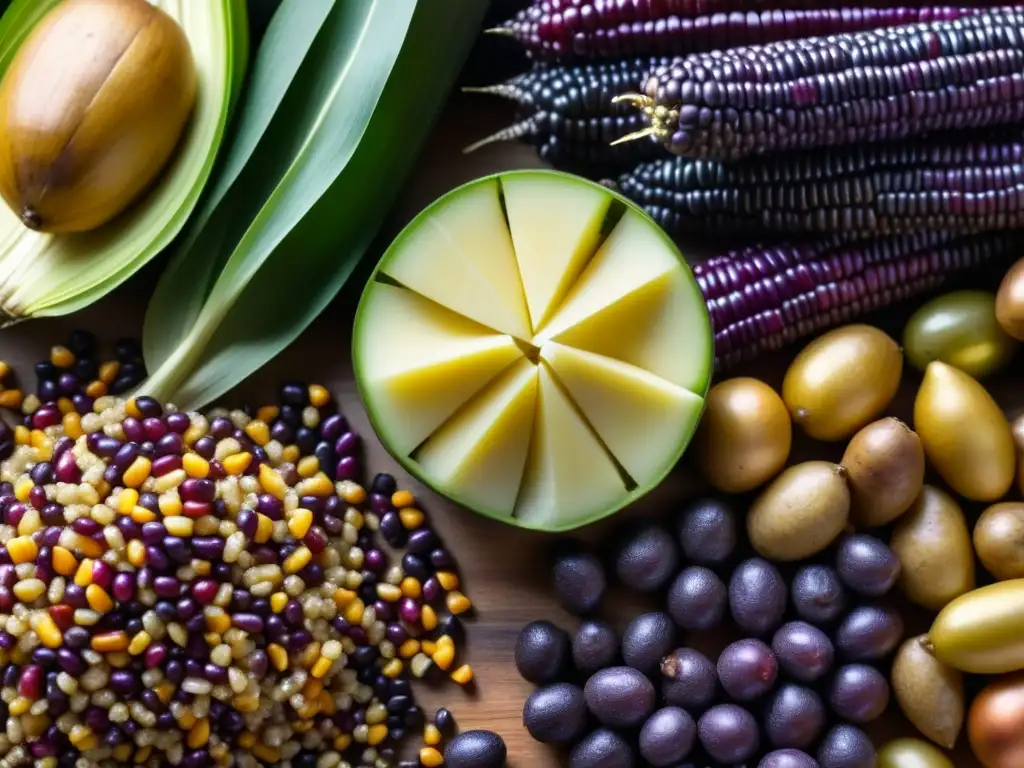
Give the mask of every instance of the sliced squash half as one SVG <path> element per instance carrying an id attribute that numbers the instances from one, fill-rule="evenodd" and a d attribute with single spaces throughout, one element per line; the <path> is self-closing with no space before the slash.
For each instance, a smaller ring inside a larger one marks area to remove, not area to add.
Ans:
<path id="1" fill-rule="evenodd" d="M 460 186 L 431 205 L 407 226 L 384 255 L 364 290 L 354 325 L 353 352 L 356 379 L 371 422 L 385 446 L 408 471 L 445 496 L 478 513 L 522 527 L 550 531 L 569 530 L 610 515 L 650 491 L 672 470 L 690 441 L 702 413 L 713 364 L 713 337 L 707 310 L 693 275 L 670 239 L 643 212 L 611 190 L 569 174 L 532 169 L 490 176 Z"/>

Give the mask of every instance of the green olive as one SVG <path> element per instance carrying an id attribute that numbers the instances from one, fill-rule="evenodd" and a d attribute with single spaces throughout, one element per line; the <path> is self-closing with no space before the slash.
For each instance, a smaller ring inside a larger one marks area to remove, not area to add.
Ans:
<path id="1" fill-rule="evenodd" d="M 904 351 L 912 366 L 922 371 L 936 359 L 960 369 L 975 378 L 982 378 L 1001 369 L 1010 361 L 1019 343 L 1001 327 L 996 316 L 996 296 L 988 292 L 973 290 L 962 290 L 939 296 L 920 307 L 905 325 L 903 336 Z"/>
<path id="2" fill-rule="evenodd" d="M 953 762 L 940 750 L 934 746 L 922 740 L 910 738 L 899 738 L 889 742 L 880 749 L 877 756 L 877 768 L 955 768 Z"/>

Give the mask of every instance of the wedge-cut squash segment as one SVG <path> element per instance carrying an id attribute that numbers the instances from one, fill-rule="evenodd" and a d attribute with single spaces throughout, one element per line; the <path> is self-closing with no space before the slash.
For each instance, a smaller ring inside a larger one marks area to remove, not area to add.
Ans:
<path id="1" fill-rule="evenodd" d="M 681 268 L 678 259 L 669 248 L 663 236 L 650 227 L 650 223 L 633 211 L 627 211 L 614 228 L 567 295 L 564 301 L 548 323 L 536 335 L 533 343 L 538 347 L 632 293 Z"/>
<path id="2" fill-rule="evenodd" d="M 497 180 L 491 179 L 468 187 L 436 209 L 424 214 L 424 220 L 401 236 L 386 257 L 381 271 L 403 285 L 458 313 L 500 332 L 525 340 L 531 337 L 531 327 L 512 243 L 501 207 Z"/>
<path id="3" fill-rule="evenodd" d="M 549 342 L 540 350 L 540 356 L 549 366 L 608 449 L 635 482 L 645 484 L 663 475 L 678 458 L 679 448 L 694 432 L 703 409 L 703 398 L 642 369 L 611 358 Z"/>
<path id="4" fill-rule="evenodd" d="M 627 487 L 612 459 L 577 412 L 548 369 L 542 365 L 539 370 L 539 391 L 534 432 L 526 474 L 515 510 L 515 516 L 521 524 L 551 530 L 570 529 L 608 509 L 620 506 L 628 495 Z"/>
<path id="5" fill-rule="evenodd" d="M 490 510 L 493 514 L 512 515 L 523 476 L 532 433 L 538 384 L 538 365 L 524 358 L 518 361 L 431 436 L 413 457 L 426 472 L 462 504 Z"/>
<path id="6" fill-rule="evenodd" d="M 703 299 L 695 283 L 682 270 L 677 269 L 623 296 L 553 337 L 562 344 L 620 360 L 644 369 L 657 376 L 693 392 L 703 394 L 707 389 L 713 364 L 713 345 L 710 325 Z"/>
<path id="7" fill-rule="evenodd" d="M 567 185 L 563 179 L 532 174 L 511 174 L 504 179 L 502 185 L 509 226 L 533 328 L 538 330 L 548 319 L 595 251 L 612 198 L 599 189 L 583 185 Z"/>
<path id="8" fill-rule="evenodd" d="M 381 421 L 376 425 L 394 449 L 408 455 L 458 409 L 523 353 L 509 335 L 496 333 L 405 289 L 376 282 L 365 297 L 363 310 L 387 343 L 365 343 L 357 350 L 363 379 L 371 386 L 368 405 Z"/>

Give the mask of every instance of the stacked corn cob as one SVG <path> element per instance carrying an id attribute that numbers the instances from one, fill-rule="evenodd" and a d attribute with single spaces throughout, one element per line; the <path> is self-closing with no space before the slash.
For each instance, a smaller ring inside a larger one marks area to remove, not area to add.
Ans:
<path id="1" fill-rule="evenodd" d="M 548 162 L 594 178 L 613 177 L 622 192 L 644 207 L 668 232 L 746 232 L 820 239 L 730 252 L 698 268 L 718 333 L 719 364 L 726 366 L 873 309 L 933 289 L 943 278 L 971 267 L 1020 255 L 1024 225 L 1024 137 L 1016 127 L 1024 118 L 1024 7 L 992 7 L 982 0 L 939 6 L 919 2 L 875 0 L 873 8 L 851 8 L 830 0 L 537 0 L 493 32 L 519 39 L 534 62 L 533 70 L 500 85 L 474 89 L 516 101 L 521 121 L 469 149 L 500 140 L 528 138 Z"/>

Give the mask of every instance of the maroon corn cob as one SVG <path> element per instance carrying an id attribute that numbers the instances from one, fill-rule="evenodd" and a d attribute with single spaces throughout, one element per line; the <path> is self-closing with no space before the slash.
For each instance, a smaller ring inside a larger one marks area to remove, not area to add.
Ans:
<path id="1" fill-rule="evenodd" d="M 1002 9 L 950 21 L 788 41 L 677 58 L 654 71 L 645 82 L 642 94 L 623 96 L 641 108 L 651 125 L 631 138 L 653 134 L 678 156 L 731 160 L 762 153 L 881 141 L 923 135 L 934 131 L 1015 123 L 1024 121 L 1024 10 Z"/>
<path id="2" fill-rule="evenodd" d="M 705 3 L 646 0 L 578 0 L 567 2 L 548 0 L 525 9 L 495 31 L 511 35 L 523 44 L 532 55 L 545 58 L 604 58 L 647 55 L 684 55 L 696 52 L 768 43 L 780 40 L 843 33 L 875 28 L 955 19 L 978 10 L 944 5 L 904 3 L 890 7 L 821 7 L 827 4 L 789 0 L 785 2 L 758 2 L 754 0 Z"/>
<path id="3" fill-rule="evenodd" d="M 726 370 L 803 338 L 856 319 L 865 314 L 930 291 L 970 269 L 1017 259 L 1024 248 L 1024 232 L 984 233 L 954 240 L 941 233 L 843 245 L 834 240 L 823 243 L 766 247 L 758 246 L 737 250 L 695 266 L 694 273 L 705 296 L 715 332 L 716 369 Z"/>
<path id="4" fill-rule="evenodd" d="M 679 235 L 704 220 L 715 229 L 758 228 L 788 234 L 844 234 L 865 237 L 938 230 L 960 233 L 1024 227 L 1024 142 L 1018 132 L 998 128 L 982 139 L 939 139 L 882 144 L 753 158 L 734 164 L 674 157 L 642 164 L 617 179 L 618 189 L 642 206 L 671 234 Z"/>

